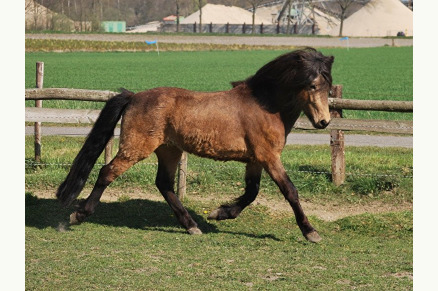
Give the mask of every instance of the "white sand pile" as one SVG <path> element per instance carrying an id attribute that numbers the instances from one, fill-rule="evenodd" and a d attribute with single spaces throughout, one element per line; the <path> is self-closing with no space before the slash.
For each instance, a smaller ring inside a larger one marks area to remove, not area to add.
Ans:
<path id="1" fill-rule="evenodd" d="M 323 35 L 328 35 L 330 30 L 331 30 L 335 27 L 341 22 L 336 18 L 325 13 L 318 8 L 314 8 L 313 12 L 309 7 L 306 7 L 303 12 L 308 18 L 313 19 L 317 25 L 319 30 L 318 34 Z M 259 7 L 256 11 L 256 15 L 261 18 L 265 19 L 264 24 L 276 24 L 277 17 L 279 12 L 282 8 L 283 4 L 279 5 L 264 7 Z"/>
<path id="2" fill-rule="evenodd" d="M 137 26 L 135 27 L 131 30 L 127 31 L 129 33 L 142 33 L 152 31 L 158 31 L 159 27 L 161 26 L 161 22 L 159 21 L 152 21 L 154 22 L 145 23 L 147 24 Z"/>
<path id="3" fill-rule="evenodd" d="M 231 6 L 208 4 L 202 7 L 202 23 L 205 24 L 213 23 L 214 24 L 241 24 L 245 23 L 248 24 L 252 24 L 252 13 L 242 8 Z M 198 10 L 181 21 L 182 24 L 188 24 L 199 23 L 199 16 L 200 12 Z M 268 21 L 256 15 L 255 20 L 255 24 L 259 24 L 263 23 L 266 24 L 270 23 L 270 20 Z"/>
<path id="4" fill-rule="evenodd" d="M 313 13 L 310 8 L 305 8 L 304 10 L 304 14 L 308 16 L 308 17 L 312 19 L 314 18 L 314 21 L 317 25 L 319 30 L 318 34 L 323 35 L 328 35 L 331 30 L 339 25 L 340 21 L 340 20 L 332 16 L 331 16 L 316 8 L 314 8 Z"/>
<path id="5" fill-rule="evenodd" d="M 283 5 L 273 5 L 275 6 L 260 7 L 256 9 L 256 16 L 262 19 L 264 24 L 276 24 L 277 16 L 278 18 L 278 13 L 281 9 Z"/>
<path id="6" fill-rule="evenodd" d="M 413 12 L 400 2 L 400 0 L 371 0 L 369 3 L 346 19 L 344 21 L 343 32 L 343 36 L 378 36 L 382 37 L 387 36 L 396 36 L 398 32 L 402 31 L 407 36 L 413 36 Z M 339 36 L 339 30 L 340 24 L 331 30 L 328 34 L 335 36 Z"/>

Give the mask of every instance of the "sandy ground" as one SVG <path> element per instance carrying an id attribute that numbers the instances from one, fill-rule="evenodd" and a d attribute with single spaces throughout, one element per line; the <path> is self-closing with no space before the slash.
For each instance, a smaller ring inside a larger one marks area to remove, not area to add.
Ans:
<path id="1" fill-rule="evenodd" d="M 342 218 L 367 213 L 382 213 L 413 209 L 412 203 L 401 203 L 393 205 L 380 202 L 375 202 L 367 203 L 362 205 L 358 204 L 351 205 L 330 203 L 320 204 L 301 199 L 301 203 L 305 213 L 309 216 L 315 216 L 324 221 L 335 221 Z M 117 201 L 122 197 L 128 197 L 131 199 L 144 199 L 154 201 L 160 201 L 164 202 L 164 198 L 158 193 L 149 193 L 137 188 L 122 189 L 117 189 L 107 188 L 101 199 L 102 202 L 113 202 Z M 252 205 L 262 205 L 267 207 L 271 212 L 276 214 L 283 213 L 289 213 L 293 215 L 291 208 L 287 202 L 279 195 L 276 197 L 266 197 L 262 191 Z M 208 202 L 219 206 L 224 203 L 228 203 L 239 196 L 229 196 L 221 194 L 221 199 L 217 198 L 213 193 L 207 197 L 201 197 L 197 194 L 192 195 L 188 193 L 186 197 L 190 197 L 190 201 L 202 203 Z M 55 199 L 55 195 L 56 189 L 49 190 L 31 189 L 32 194 L 40 198 L 51 199 Z M 90 193 L 92 189 L 84 189 L 83 193 Z"/>

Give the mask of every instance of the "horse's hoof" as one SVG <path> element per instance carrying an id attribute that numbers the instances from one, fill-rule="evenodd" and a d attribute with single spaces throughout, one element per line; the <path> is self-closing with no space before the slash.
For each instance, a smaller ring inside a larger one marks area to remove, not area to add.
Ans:
<path id="1" fill-rule="evenodd" d="M 320 242 L 322 239 L 317 232 L 318 231 L 313 231 L 304 235 L 307 240 L 311 242 L 316 243 Z"/>
<path id="2" fill-rule="evenodd" d="M 236 206 L 222 206 L 212 211 L 207 218 L 209 220 L 218 220 L 235 219 L 240 213 L 242 209 L 240 207 Z"/>
<path id="3" fill-rule="evenodd" d="M 199 228 L 195 227 L 193 227 L 187 230 L 189 234 L 194 235 L 201 235 L 202 233 L 202 232 Z"/>
<path id="4" fill-rule="evenodd" d="M 207 219 L 210 220 L 219 220 L 219 215 L 221 211 L 221 208 L 219 208 L 214 210 L 208 215 Z"/>
<path id="5" fill-rule="evenodd" d="M 77 212 L 73 212 L 70 216 L 70 225 L 77 225 L 81 223 L 82 222 L 78 220 L 77 216 Z"/>

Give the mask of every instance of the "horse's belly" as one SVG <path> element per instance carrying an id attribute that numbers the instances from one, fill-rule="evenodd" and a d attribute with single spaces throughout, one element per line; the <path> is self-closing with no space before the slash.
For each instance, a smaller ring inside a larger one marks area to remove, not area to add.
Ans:
<path id="1" fill-rule="evenodd" d="M 213 131 L 207 133 L 203 132 L 196 132 L 196 130 L 192 130 L 192 132 L 177 139 L 181 148 L 188 152 L 202 157 L 206 157 L 218 160 L 233 160 L 244 161 L 248 160 L 248 153 L 244 138 L 242 137 L 231 136 L 221 133 Z"/>

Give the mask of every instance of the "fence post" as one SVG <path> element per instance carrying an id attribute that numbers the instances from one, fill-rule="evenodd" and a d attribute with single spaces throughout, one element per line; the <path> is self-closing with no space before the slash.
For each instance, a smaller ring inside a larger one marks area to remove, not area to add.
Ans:
<path id="1" fill-rule="evenodd" d="M 178 175 L 177 190 L 177 194 L 180 200 L 183 201 L 186 193 L 186 188 L 187 168 L 187 161 L 188 159 L 187 152 L 183 151 L 178 167 Z"/>
<path id="2" fill-rule="evenodd" d="M 341 130 L 331 130 L 330 133 L 331 157 L 332 181 L 337 187 L 345 182 L 345 157 L 344 136 L 344 132 Z M 331 97 L 336 98 L 342 98 L 342 85 L 333 85 L 332 90 Z M 331 109 L 330 112 L 331 118 L 342 118 L 342 109 Z"/>
<path id="3" fill-rule="evenodd" d="M 40 163 L 41 159 L 41 122 L 35 122 L 34 127 L 34 135 L 35 143 L 34 141 L 35 161 Z M 41 89 L 43 88 L 44 70 L 44 63 L 42 62 L 37 62 L 36 65 L 36 88 Z M 40 108 L 42 107 L 42 100 L 35 100 L 35 107 Z"/>
<path id="4" fill-rule="evenodd" d="M 112 136 L 105 147 L 105 164 L 108 165 L 112 159 L 112 153 L 114 138 L 114 136 Z"/>

